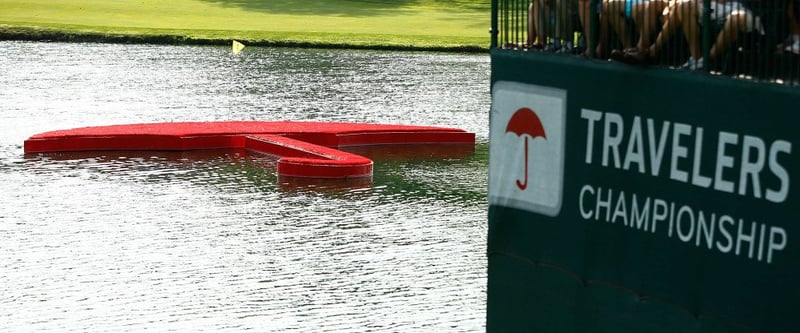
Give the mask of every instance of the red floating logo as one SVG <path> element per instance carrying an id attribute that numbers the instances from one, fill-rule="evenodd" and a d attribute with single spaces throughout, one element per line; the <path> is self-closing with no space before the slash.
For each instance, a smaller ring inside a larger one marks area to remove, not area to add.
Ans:
<path id="1" fill-rule="evenodd" d="M 412 144 L 416 145 L 441 144 L 474 145 L 475 135 L 459 129 L 435 127 L 375 124 L 311 122 L 196 122 L 137 124 L 89 127 L 48 132 L 35 135 L 25 141 L 25 153 L 34 153 L 78 151 L 143 150 L 177 151 L 190 150 L 230 148 L 244 148 L 278 156 L 278 176 L 319 178 L 352 178 L 372 176 L 373 161 L 365 157 L 342 151 L 336 148 L 354 146 Z"/>

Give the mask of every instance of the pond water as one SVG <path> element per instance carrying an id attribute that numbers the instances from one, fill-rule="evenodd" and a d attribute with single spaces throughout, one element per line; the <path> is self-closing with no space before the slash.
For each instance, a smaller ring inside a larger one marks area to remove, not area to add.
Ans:
<path id="1" fill-rule="evenodd" d="M 485 55 L 468 55 L 329 50 L 248 48 L 238 56 L 221 47 L 0 42 L 0 281 L 0 331 L 104 331 L 181 330 L 290 332 L 478 332 L 485 327 L 489 78 L 489 58 Z M 478 134 L 474 152 L 464 157 L 434 151 L 362 150 L 376 161 L 372 182 L 285 181 L 276 177 L 274 158 L 235 150 L 180 152 L 105 152 L 23 155 L 22 142 L 38 132 L 77 127 L 129 123 L 216 120 L 289 120 L 346 121 L 458 127 Z"/>

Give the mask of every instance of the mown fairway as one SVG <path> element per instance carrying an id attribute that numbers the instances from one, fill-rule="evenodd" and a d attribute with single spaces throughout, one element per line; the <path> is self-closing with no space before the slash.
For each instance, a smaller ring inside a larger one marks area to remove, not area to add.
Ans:
<path id="1" fill-rule="evenodd" d="M 468 47 L 489 48 L 490 1 L 486 0 L 232 0 L 114 0 L 0 0 L 0 30 L 19 34 L 56 31 L 68 34 L 106 36 L 173 36 L 222 42 L 233 38 L 255 43 L 304 43 L 326 45 L 440 47 Z"/>

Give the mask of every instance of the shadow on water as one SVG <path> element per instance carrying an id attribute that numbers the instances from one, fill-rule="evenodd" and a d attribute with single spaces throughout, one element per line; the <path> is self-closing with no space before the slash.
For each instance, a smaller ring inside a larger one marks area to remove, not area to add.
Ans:
<path id="1" fill-rule="evenodd" d="M 240 8 L 245 10 L 281 14 L 339 16 L 365 17 L 370 16 L 380 16 L 396 10 L 403 10 L 408 7 L 421 5 L 425 6 L 447 8 L 456 6 L 462 9 L 467 9 L 486 12 L 489 8 L 488 3 L 471 0 L 321 0 L 299 1 L 295 0 L 283 1 L 241 0 L 202 0 L 227 8 Z"/>
<path id="2" fill-rule="evenodd" d="M 170 183 L 188 183 L 194 186 L 209 186 L 224 189 L 240 189 L 256 187 L 266 190 L 275 186 L 274 175 L 276 171 L 276 159 L 270 156 L 262 155 L 255 156 L 244 149 L 211 149 L 207 150 L 173 151 L 105 151 L 63 152 L 25 155 L 25 168 L 34 173 L 58 173 L 66 175 L 75 174 L 89 174 L 88 179 L 100 180 L 165 184 Z"/>

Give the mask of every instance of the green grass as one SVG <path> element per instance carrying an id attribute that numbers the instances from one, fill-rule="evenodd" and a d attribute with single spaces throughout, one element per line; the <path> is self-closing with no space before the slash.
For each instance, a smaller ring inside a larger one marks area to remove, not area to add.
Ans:
<path id="1" fill-rule="evenodd" d="M 453 49 L 488 50 L 490 19 L 490 0 L 214 0 L 0 0 L 0 39 L 37 39 L 188 43 L 222 44 L 237 39 L 251 45 L 308 45 L 373 48 Z"/>

